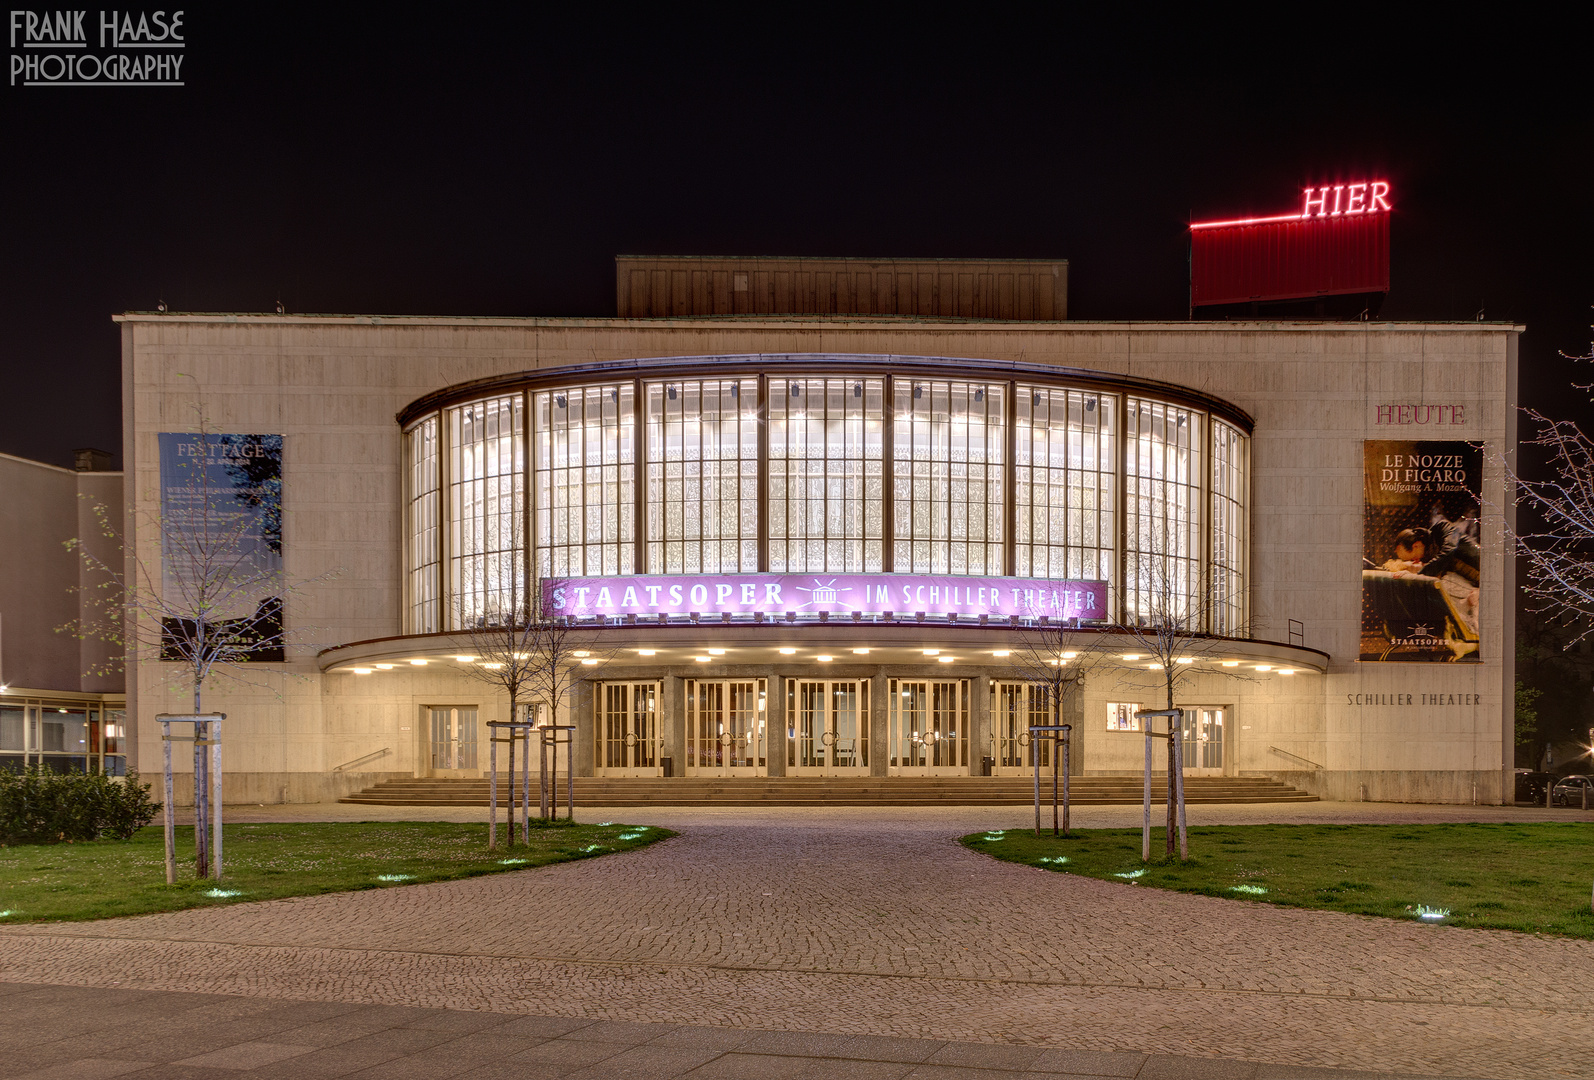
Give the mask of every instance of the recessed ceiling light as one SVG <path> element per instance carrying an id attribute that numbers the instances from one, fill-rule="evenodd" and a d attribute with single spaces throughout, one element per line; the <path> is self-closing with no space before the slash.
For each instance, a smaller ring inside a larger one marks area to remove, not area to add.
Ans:
<path id="1" fill-rule="evenodd" d="M 1255 670 L 1262 672 L 1266 672 L 1271 670 L 1271 665 L 1261 664 L 1256 666 Z"/>
<path id="2" fill-rule="evenodd" d="M 938 656 L 938 662 L 945 663 L 949 663 L 954 662 L 956 658 L 951 656 Z"/>
<path id="3" fill-rule="evenodd" d="M 1006 657 L 1011 655 L 1011 650 L 994 650 L 992 655 L 996 657 Z"/>
<path id="4" fill-rule="evenodd" d="M 856 655 L 865 655 L 869 654 L 871 650 L 868 648 L 852 648 L 852 653 Z"/>
<path id="5" fill-rule="evenodd" d="M 425 659 L 412 659 L 408 662 L 413 666 L 424 666 L 429 662 Z"/>
<path id="6" fill-rule="evenodd" d="M 790 647 L 783 647 L 778 650 L 781 655 L 792 655 L 796 653 L 797 649 Z"/>
<path id="7" fill-rule="evenodd" d="M 1277 673 L 1281 675 L 1292 675 L 1296 673 L 1295 669 L 1280 668 Z"/>
<path id="8" fill-rule="evenodd" d="M 658 650 L 651 649 L 638 649 L 637 651 L 640 656 L 655 656 Z"/>
<path id="9" fill-rule="evenodd" d="M 1142 654 L 1134 653 L 1129 654 L 1123 654 L 1121 658 L 1126 661 L 1136 661 L 1142 659 Z"/>
<path id="10" fill-rule="evenodd" d="M 366 667 L 357 667 L 351 669 L 354 674 L 361 675 L 368 675 L 373 673 L 373 669 Z"/>
<path id="11" fill-rule="evenodd" d="M 1192 664 L 1195 660 L 1192 658 L 1186 657 L 1176 658 L 1176 662 L 1180 664 Z"/>
<path id="12" fill-rule="evenodd" d="M 386 670 L 391 670 L 397 666 L 390 663 L 378 663 L 374 665 L 377 669 Z"/>
<path id="13" fill-rule="evenodd" d="M 710 662 L 711 656 L 701 655 L 693 658 L 696 662 L 701 662 L 705 663 Z"/>
<path id="14" fill-rule="evenodd" d="M 820 662 L 829 662 L 833 660 L 832 655 L 817 655 L 816 660 Z"/>
<path id="15" fill-rule="evenodd" d="M 488 662 L 483 662 L 481 665 L 484 669 L 493 670 L 503 669 L 504 665 L 502 662 L 490 661 Z"/>
<path id="16" fill-rule="evenodd" d="M 1239 666 L 1240 661 L 1236 660 L 1225 660 L 1221 662 L 1221 666 L 1231 668 Z"/>
<path id="17" fill-rule="evenodd" d="M 468 655 L 457 655 L 453 657 L 457 662 L 468 663 L 478 659 L 474 656 Z"/>
<path id="18" fill-rule="evenodd" d="M 717 656 L 725 655 L 726 650 L 722 648 L 711 648 L 707 650 L 710 655 Z"/>
<path id="19" fill-rule="evenodd" d="M 590 650 L 573 650 L 572 655 L 577 658 L 585 658 L 591 656 Z"/>
<path id="20" fill-rule="evenodd" d="M 588 658 L 585 658 L 580 661 L 584 666 L 595 666 L 600 662 L 596 659 Z"/>
<path id="21" fill-rule="evenodd" d="M 935 656 L 940 653 L 940 649 L 925 649 L 921 652 L 926 656 Z"/>
<path id="22" fill-rule="evenodd" d="M 1077 651 L 1064 651 L 1061 655 L 1064 660 L 1076 658 L 1078 655 Z"/>

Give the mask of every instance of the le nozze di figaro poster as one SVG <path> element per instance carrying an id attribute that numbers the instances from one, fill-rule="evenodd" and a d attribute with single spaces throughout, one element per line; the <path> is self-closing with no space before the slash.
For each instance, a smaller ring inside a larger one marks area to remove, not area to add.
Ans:
<path id="1" fill-rule="evenodd" d="M 1360 660 L 1394 662 L 1478 662 L 1480 658 L 1479 605 L 1480 564 L 1479 515 L 1483 457 L 1481 445 L 1461 441 L 1365 441 L 1364 446 L 1364 547 Z"/>

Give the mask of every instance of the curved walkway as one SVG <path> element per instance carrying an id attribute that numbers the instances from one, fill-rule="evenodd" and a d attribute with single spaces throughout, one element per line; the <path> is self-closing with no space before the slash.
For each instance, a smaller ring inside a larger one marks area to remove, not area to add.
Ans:
<path id="1" fill-rule="evenodd" d="M 667 825 L 683 835 L 637 852 L 486 878 L 80 924 L 15 927 L 0 931 L 0 980 L 197 992 L 583 1018 L 1229 1058 L 1294 1065 L 1469 1076 L 1594 1076 L 1594 1062 L 1569 1051 L 1594 1008 L 1594 943 L 1423 925 L 1162 892 L 996 862 L 959 847 L 954 838 L 971 829 L 1023 824 L 1023 814 L 952 808 L 942 811 L 629 811 L 621 819 Z M 1319 804 L 1314 819 L 1347 820 L 1372 811 Z M 1430 808 L 1385 808 L 1386 819 L 1436 817 Z M 1233 817 L 1260 816 L 1266 808 L 1243 807 Z"/>

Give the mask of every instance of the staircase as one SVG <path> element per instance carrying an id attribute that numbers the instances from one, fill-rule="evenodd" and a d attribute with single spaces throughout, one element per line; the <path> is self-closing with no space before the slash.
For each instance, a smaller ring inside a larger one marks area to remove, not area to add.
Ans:
<path id="1" fill-rule="evenodd" d="M 575 804 L 589 807 L 704 806 L 874 806 L 1027 805 L 1034 803 L 1033 777 L 948 777 L 656 778 L 575 777 Z M 485 807 L 488 799 L 487 779 L 392 779 L 340 800 L 344 803 L 383 805 Z M 1266 803 L 1319 801 L 1316 797 L 1267 777 L 1186 777 L 1186 803 Z M 1070 779 L 1071 805 L 1140 804 L 1143 796 L 1143 778 L 1134 776 L 1089 776 Z M 1166 778 L 1153 777 L 1152 801 L 1166 801 Z M 1042 801 L 1051 801 L 1050 776 L 1042 776 Z M 499 788 L 500 805 L 507 805 L 509 795 L 501 781 Z M 560 776 L 559 799 L 564 802 L 564 778 Z"/>

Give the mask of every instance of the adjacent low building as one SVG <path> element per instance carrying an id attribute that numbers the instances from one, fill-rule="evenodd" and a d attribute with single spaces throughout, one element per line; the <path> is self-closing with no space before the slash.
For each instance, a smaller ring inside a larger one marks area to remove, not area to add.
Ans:
<path id="1" fill-rule="evenodd" d="M 0 454 L 0 707 L 0 767 L 42 766 L 59 772 L 98 768 L 117 776 L 125 772 L 129 753 L 122 673 L 114 645 L 100 637 L 81 633 L 84 624 L 99 622 L 96 600 L 101 590 L 79 588 L 95 585 L 79 552 L 65 543 L 79 538 L 89 555 L 110 565 L 122 558 L 115 532 L 122 518 L 122 473 L 110 470 L 110 455 L 100 450 L 77 450 L 73 469 Z"/>

